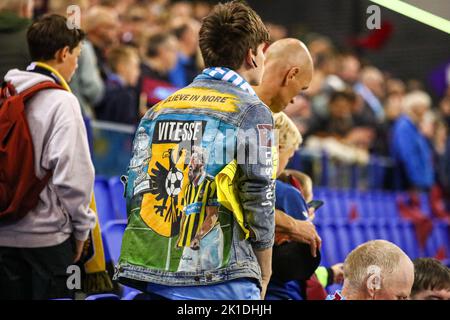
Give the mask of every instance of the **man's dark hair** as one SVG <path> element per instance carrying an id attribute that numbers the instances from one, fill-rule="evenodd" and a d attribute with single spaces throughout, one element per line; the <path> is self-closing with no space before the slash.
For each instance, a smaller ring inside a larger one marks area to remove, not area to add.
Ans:
<path id="1" fill-rule="evenodd" d="M 34 22 L 29 28 L 27 34 L 27 38 L 30 54 L 33 61 L 46 61 L 54 59 L 56 52 L 61 49 L 68 46 L 71 53 L 85 37 L 85 33 L 80 29 L 69 29 L 66 23 L 67 19 L 60 15 L 53 14 L 51 15 L 47 15 Z"/>
<path id="2" fill-rule="evenodd" d="M 172 32 L 175 37 L 179 40 L 183 37 L 184 33 L 188 30 L 189 26 L 188 23 L 184 23 L 179 26 L 173 29 Z"/>
<path id="3" fill-rule="evenodd" d="M 442 289 L 450 290 L 450 269 L 437 260 L 433 258 L 419 258 L 414 260 L 414 264 L 415 274 L 414 283 L 412 289 L 411 295 L 417 294 L 419 292 L 425 290 L 444 290 Z"/>
<path id="4" fill-rule="evenodd" d="M 351 103 L 355 103 L 356 101 L 356 96 L 354 92 L 350 89 L 344 89 L 346 90 L 338 91 L 333 91 L 330 96 L 329 101 L 329 103 L 333 103 L 335 101 L 339 99 L 344 99 L 350 102 Z"/>
<path id="5" fill-rule="evenodd" d="M 158 56 L 158 50 L 162 44 L 163 45 L 172 35 L 169 33 L 162 33 L 160 34 L 156 34 L 149 37 L 147 41 L 146 52 L 146 56 L 152 58 Z"/>
<path id="6" fill-rule="evenodd" d="M 258 15 L 247 5 L 242 1 L 231 1 L 231 2 L 216 5 L 213 10 L 208 16 L 204 18 L 200 31 L 200 48 L 206 67 L 227 67 L 231 69 L 236 70 L 240 68 L 244 61 L 248 50 L 252 49 L 256 55 L 257 48 L 260 44 L 269 42 L 270 39 L 268 31 Z"/>

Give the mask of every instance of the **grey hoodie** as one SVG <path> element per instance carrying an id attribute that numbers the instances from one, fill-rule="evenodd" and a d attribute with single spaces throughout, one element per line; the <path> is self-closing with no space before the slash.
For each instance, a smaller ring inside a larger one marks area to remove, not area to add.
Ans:
<path id="1" fill-rule="evenodd" d="M 27 104 L 25 111 L 34 146 L 35 171 L 38 178 L 42 178 L 47 170 L 51 170 L 53 174 L 48 184 L 41 193 L 39 202 L 36 208 L 28 213 L 23 219 L 12 225 L 0 227 L 0 246 L 30 248 L 54 246 L 64 242 L 73 233 L 77 240 L 86 240 L 90 230 L 94 227 L 96 219 L 95 213 L 88 208 L 92 194 L 95 174 L 88 145 L 86 132 L 79 104 L 75 96 L 67 91 L 51 89 L 37 93 Z M 8 72 L 5 79 L 13 84 L 19 93 L 40 82 L 53 80 L 49 77 L 39 74 L 15 69 Z"/>

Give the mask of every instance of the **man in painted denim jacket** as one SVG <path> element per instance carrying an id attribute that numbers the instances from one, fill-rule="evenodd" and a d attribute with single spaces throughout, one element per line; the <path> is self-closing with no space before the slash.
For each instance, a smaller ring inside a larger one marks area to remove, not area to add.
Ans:
<path id="1" fill-rule="evenodd" d="M 267 31 L 257 14 L 243 3 L 234 1 L 217 5 L 211 14 L 204 19 L 200 34 L 200 47 L 207 68 L 191 84 L 153 107 L 142 120 L 137 130 L 126 186 L 127 206 L 129 218 L 123 240 L 120 260 L 115 273 L 121 283 L 143 290 L 156 298 L 181 299 L 263 299 L 271 273 L 271 260 L 274 237 L 274 162 L 273 120 L 270 110 L 259 99 L 251 87 L 260 83 L 264 69 L 264 48 L 269 39 Z"/>

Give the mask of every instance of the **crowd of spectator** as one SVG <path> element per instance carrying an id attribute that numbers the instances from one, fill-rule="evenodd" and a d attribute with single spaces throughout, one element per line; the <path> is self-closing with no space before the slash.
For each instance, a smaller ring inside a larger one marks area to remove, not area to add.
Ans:
<path id="1" fill-rule="evenodd" d="M 286 111 L 297 126 L 304 138 L 306 148 L 312 150 L 324 150 L 332 157 L 346 163 L 367 164 L 372 153 L 393 158 L 400 170 L 395 170 L 392 179 L 384 184 L 389 188 L 401 189 L 430 190 L 436 183 L 444 190 L 450 189 L 450 148 L 448 129 L 450 122 L 450 90 L 432 100 L 420 81 L 404 79 L 378 68 L 350 51 L 337 50 L 337 44 L 323 35 L 311 34 L 302 39 L 309 47 L 316 68 L 310 88 L 292 100 Z M 201 20 L 213 8 L 209 1 L 181 1 L 173 2 L 166 0 L 153 1 L 139 0 L 80 0 L 72 1 L 42 0 L 35 2 L 34 10 L 23 8 L 15 2 L 16 14 L 2 13 L 0 17 L 0 30 L 8 31 L 2 34 L 3 40 L 18 39 L 0 55 L 1 66 L 0 77 L 4 75 L 9 66 L 23 66 L 28 59 L 24 45 L 24 31 L 30 18 L 48 12 L 66 15 L 68 5 L 78 5 L 81 10 L 81 25 L 87 33 L 78 69 L 70 85 L 82 105 L 83 112 L 86 117 L 107 121 L 136 125 L 148 109 L 178 89 L 188 85 L 203 67 L 198 47 L 198 36 Z M 268 22 L 272 42 L 288 35 L 287 28 Z"/>
<path id="2" fill-rule="evenodd" d="M 276 209 L 293 217 L 303 226 L 301 230 L 311 229 L 311 238 L 317 238 L 311 257 L 320 246 L 321 240 L 312 224 L 314 210 L 310 211 L 307 203 L 312 200 L 312 180 L 307 176 L 294 171 L 283 171 L 298 147 L 326 152 L 341 161 L 350 163 L 367 164 L 371 153 L 391 157 L 397 166 L 393 173 L 399 177 L 391 181 L 389 187 L 406 190 L 427 191 L 437 188 L 441 201 L 448 199 L 450 187 L 450 86 L 443 96 L 432 99 L 421 82 L 405 80 L 378 68 L 354 53 L 339 51 L 329 38 L 319 35 L 312 35 L 304 40 L 310 50 L 314 65 L 314 75 L 310 87 L 292 99 L 284 111 L 275 117 L 275 127 L 282 123 L 280 130 L 288 130 L 285 147 L 280 139 L 279 179 L 277 183 Z M 26 43 L 26 31 L 33 18 L 46 13 L 66 15 L 69 5 L 78 5 L 81 10 L 81 26 L 87 34 L 70 87 L 80 103 L 84 120 L 94 119 L 136 126 L 147 111 L 159 102 L 190 83 L 203 68 L 198 46 L 201 21 L 213 7 L 208 1 L 179 2 L 139 0 L 49 0 L 34 1 L 20 1 L 4 0 L 0 6 L 0 43 L 12 43 L 0 52 L 0 78 L 13 68 L 25 69 L 31 60 Z M 407 288 L 413 285 L 413 264 L 400 249 L 385 243 L 372 243 L 350 253 L 344 269 L 342 264 L 327 267 L 328 283 L 341 283 L 345 272 L 344 296 L 371 298 L 372 291 L 358 293 L 359 283 L 366 280 L 358 270 L 368 269 L 362 262 L 368 246 L 373 252 L 368 255 L 374 258 L 386 258 L 380 265 L 396 260 L 376 254 L 381 251 L 396 258 L 403 267 L 386 265 L 387 269 L 410 270 L 404 281 Z M 448 296 L 448 284 L 442 288 L 434 282 L 423 282 L 414 286 L 414 295 L 421 290 L 443 289 Z M 287 36 L 286 28 L 273 24 L 267 24 L 273 41 Z M 397 291 L 384 292 L 386 298 L 407 299 L 409 294 L 408 290 L 403 292 L 399 286 L 393 285 Z M 278 292 L 293 290 L 288 283 L 280 284 L 273 281 L 269 284 L 275 297 Z M 304 281 L 303 289 L 320 282 L 317 268 L 315 274 Z M 281 231 L 275 240 L 277 246 L 294 239 L 283 238 Z M 439 266 L 434 266 L 448 283 L 448 268 L 442 271 Z M 447 202 L 442 211 L 450 210 Z M 297 212 L 299 207 L 304 208 L 303 212 Z"/>

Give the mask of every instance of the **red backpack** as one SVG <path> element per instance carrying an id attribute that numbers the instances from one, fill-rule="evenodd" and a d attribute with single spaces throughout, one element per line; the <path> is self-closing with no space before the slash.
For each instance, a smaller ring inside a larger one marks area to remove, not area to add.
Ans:
<path id="1" fill-rule="evenodd" d="M 0 94 L 0 225 L 4 225 L 13 223 L 24 217 L 28 212 L 36 207 L 38 203 L 40 193 L 46 185 L 52 173 L 50 171 L 41 181 L 37 178 L 35 173 L 33 144 L 25 113 L 26 102 L 38 92 L 47 89 L 60 89 L 65 90 L 60 86 L 50 81 L 46 81 L 38 84 L 18 94 L 10 83 L 3 83 Z"/>

